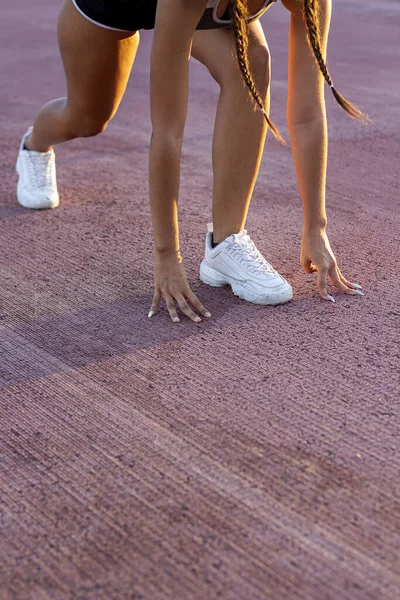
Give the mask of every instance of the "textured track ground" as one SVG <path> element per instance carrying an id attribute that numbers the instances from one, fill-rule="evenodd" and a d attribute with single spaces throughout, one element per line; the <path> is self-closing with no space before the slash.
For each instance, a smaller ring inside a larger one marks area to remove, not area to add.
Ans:
<path id="1" fill-rule="evenodd" d="M 99 139 L 76 141 L 57 150 L 62 207 L 42 214 L 25 210 L 16 205 L 14 163 L 19 140 L 41 103 L 65 92 L 55 39 L 56 1 L 2 0 L 0 75 L 1 354 L 1 525 L 0 596 L 2 600 L 214 600 L 393 600 L 400 597 L 399 377 L 399 246 L 400 82 L 398 78 L 400 7 L 397 1 L 336 0 L 329 61 L 337 85 L 376 120 L 368 129 L 352 122 L 329 100 L 330 152 L 328 189 L 329 235 L 344 274 L 365 287 L 364 299 L 337 296 L 336 306 L 319 300 L 314 278 L 302 273 L 299 264 L 301 213 L 290 152 L 269 139 L 248 222 L 248 231 L 272 263 L 294 284 L 295 298 L 290 304 L 273 309 L 248 305 L 232 296 L 229 290 L 208 289 L 197 280 L 206 225 L 210 217 L 212 123 L 218 88 L 198 62 L 192 65 L 190 111 L 184 153 L 181 209 L 182 245 L 191 283 L 213 314 L 213 319 L 198 326 L 186 321 L 174 327 L 164 310 L 150 322 L 147 318 L 152 288 L 152 260 L 146 172 L 150 127 L 148 105 L 148 71 L 151 34 L 145 32 L 126 98 L 116 119 Z M 263 19 L 273 58 L 273 117 L 284 132 L 287 13 L 277 5 Z"/>

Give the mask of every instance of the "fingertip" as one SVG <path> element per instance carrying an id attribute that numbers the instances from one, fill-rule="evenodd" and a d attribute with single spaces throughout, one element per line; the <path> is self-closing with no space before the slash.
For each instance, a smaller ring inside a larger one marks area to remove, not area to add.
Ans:
<path id="1" fill-rule="evenodd" d="M 333 296 L 329 295 L 327 296 L 327 300 L 328 300 L 333 303 L 335 303 L 336 302 Z"/>
<path id="2" fill-rule="evenodd" d="M 204 316 L 207 318 L 211 318 L 212 315 L 211 314 L 209 311 L 205 311 L 207 312 L 204 312 Z"/>
<path id="3" fill-rule="evenodd" d="M 148 314 L 148 318 L 150 318 L 154 315 L 154 311 L 152 310 L 150 310 Z"/>
<path id="4" fill-rule="evenodd" d="M 176 316 L 172 318 L 173 322 L 175 323 L 179 323 L 180 321 L 179 317 Z"/>

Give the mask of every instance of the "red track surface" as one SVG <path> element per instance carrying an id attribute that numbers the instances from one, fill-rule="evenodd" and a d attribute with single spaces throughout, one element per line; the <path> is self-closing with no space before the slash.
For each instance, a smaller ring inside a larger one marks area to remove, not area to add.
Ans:
<path id="1" fill-rule="evenodd" d="M 269 139 L 247 226 L 260 249 L 294 286 L 294 302 L 278 308 L 255 307 L 234 298 L 229 290 L 213 290 L 199 284 L 198 270 L 211 203 L 211 134 L 218 89 L 200 64 L 192 64 L 190 109 L 183 162 L 181 205 L 182 247 L 191 283 L 213 314 L 213 319 L 198 326 L 186 321 L 174 327 L 164 310 L 149 322 L 147 316 L 152 294 L 152 244 L 147 192 L 147 163 L 149 136 L 148 83 L 150 33 L 144 33 L 126 98 L 116 119 L 100 138 L 71 143 L 57 150 L 62 207 L 54 212 L 30 212 L 16 205 L 14 164 L 20 138 L 42 102 L 65 92 L 55 36 L 57 1 L 2 0 L 0 73 L 1 305 L 0 309 L 2 514 L 0 597 L 5 600 L 80 599 L 208 600 L 213 598 L 253 600 L 393 600 L 400 597 L 399 538 L 399 247 L 400 81 L 398 76 L 400 7 L 397 1 L 336 0 L 329 54 L 331 71 L 338 87 L 372 116 L 374 124 L 366 128 L 350 120 L 329 100 L 330 146 L 328 205 L 330 239 L 345 276 L 364 285 L 364 299 L 337 296 L 336 306 L 318 299 L 314 277 L 303 274 L 299 266 L 301 211 L 290 151 Z M 267 13 L 264 23 L 273 58 L 272 115 L 284 132 L 288 15 L 278 5 Z"/>

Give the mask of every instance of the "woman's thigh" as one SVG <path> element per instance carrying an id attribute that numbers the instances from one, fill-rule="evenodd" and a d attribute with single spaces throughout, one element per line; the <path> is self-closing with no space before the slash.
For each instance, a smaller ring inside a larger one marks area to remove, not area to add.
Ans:
<path id="1" fill-rule="evenodd" d="M 236 55 L 234 37 L 232 30 L 228 28 L 196 31 L 193 38 L 192 56 L 207 67 L 212 76 L 221 86 L 226 82 L 239 81 L 242 77 L 238 65 Z M 262 88 L 269 80 L 269 72 L 270 60 L 267 42 L 260 21 L 255 21 L 249 25 L 249 45 L 248 52 L 250 67 L 256 83 Z"/>
<path id="2" fill-rule="evenodd" d="M 58 23 L 58 35 L 59 45 L 67 81 L 67 111 L 71 119 L 86 119 L 94 124 L 105 125 L 115 114 L 125 91 L 139 42 L 139 33 L 120 32 L 104 29 L 92 23 L 77 11 L 71 0 L 64 0 L 61 10 Z"/>

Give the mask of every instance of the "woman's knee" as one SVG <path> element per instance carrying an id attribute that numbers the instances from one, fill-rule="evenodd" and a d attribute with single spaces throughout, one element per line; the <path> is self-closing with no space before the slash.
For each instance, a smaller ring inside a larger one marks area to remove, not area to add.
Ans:
<path id="1" fill-rule="evenodd" d="M 67 109 L 67 114 L 68 128 L 73 136 L 74 137 L 79 138 L 94 137 L 104 132 L 112 117 L 100 116 L 83 111 L 76 111 L 72 112 Z"/>
<path id="2" fill-rule="evenodd" d="M 270 83 L 271 61 L 270 52 L 268 46 L 263 44 L 259 44 L 249 47 L 248 53 L 251 72 L 259 90 L 262 91 L 267 92 Z"/>
<path id="3" fill-rule="evenodd" d="M 104 132 L 110 120 L 104 119 L 97 119 L 90 116 L 86 116 L 86 117 L 82 119 L 78 127 L 79 133 L 78 137 L 93 137 L 98 135 Z"/>
<path id="4" fill-rule="evenodd" d="M 270 83 L 270 54 L 268 46 L 263 44 L 249 44 L 248 55 L 249 68 L 255 82 L 260 93 L 266 94 Z M 234 49 L 231 61 L 218 71 L 220 72 L 214 74 L 214 77 L 221 88 L 237 84 L 238 81 L 243 78 L 240 67 L 240 63 Z M 243 61 L 241 65 L 245 68 Z"/>

